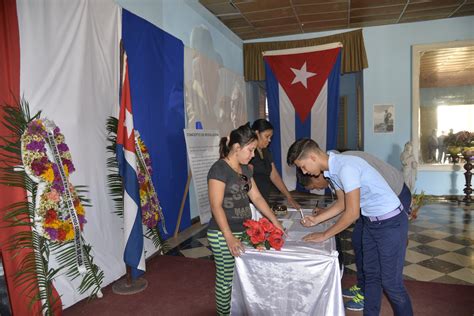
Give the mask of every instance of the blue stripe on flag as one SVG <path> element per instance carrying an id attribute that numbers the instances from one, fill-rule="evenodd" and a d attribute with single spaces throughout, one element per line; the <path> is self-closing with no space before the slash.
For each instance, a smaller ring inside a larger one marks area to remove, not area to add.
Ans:
<path id="1" fill-rule="evenodd" d="M 141 18 L 123 9 L 123 22 L 122 35 L 124 45 L 128 58 L 131 92 L 134 109 L 134 120 L 135 126 L 148 148 L 152 161 L 153 172 L 152 177 L 166 220 L 168 231 L 172 233 L 177 222 L 178 212 L 186 183 L 188 170 L 186 148 L 183 130 L 185 126 L 184 105 L 184 46 L 181 41 Z M 181 229 L 190 226 L 189 200 L 187 198 L 181 223 Z M 162 234 L 165 239 L 171 236 Z"/>
<path id="2" fill-rule="evenodd" d="M 268 64 L 265 61 L 266 78 L 267 100 L 269 115 L 269 122 L 273 125 L 274 131 L 270 145 L 270 150 L 271 150 L 275 166 L 279 173 L 282 174 L 282 163 L 286 163 L 286 161 L 282 162 L 281 159 L 281 136 L 279 102 L 279 84 L 272 72 L 272 71 Z"/>
<path id="3" fill-rule="evenodd" d="M 340 51 L 332 70 L 329 75 L 328 80 L 328 90 L 327 113 L 327 121 L 326 150 L 336 149 L 337 145 L 338 116 L 339 100 L 339 83 L 340 77 L 341 55 Z"/>
<path id="4" fill-rule="evenodd" d="M 308 115 L 305 121 L 303 123 L 301 120 L 298 114 L 296 112 L 294 117 L 295 123 L 295 141 L 300 139 L 303 138 L 311 138 L 311 115 Z M 309 191 L 299 184 L 299 183 L 296 179 L 296 190 L 302 192 L 309 192 Z"/>
<path id="5" fill-rule="evenodd" d="M 138 180 L 136 172 L 130 165 L 125 158 L 124 149 L 122 144 L 117 144 L 117 150 L 116 150 L 119 163 L 120 171 L 123 180 L 124 194 L 128 195 L 134 201 L 137 206 L 134 210 L 132 209 L 124 210 L 124 212 L 135 212 L 135 217 L 132 228 L 126 242 L 124 253 L 124 261 L 130 268 L 132 279 L 136 279 L 144 273 L 144 271 L 137 269 L 138 268 L 143 251 L 144 244 L 143 239 L 143 230 L 141 217 L 141 213 Z"/>

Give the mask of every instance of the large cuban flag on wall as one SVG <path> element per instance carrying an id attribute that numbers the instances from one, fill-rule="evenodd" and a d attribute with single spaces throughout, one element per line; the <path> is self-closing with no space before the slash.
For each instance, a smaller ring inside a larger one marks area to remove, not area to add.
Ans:
<path id="1" fill-rule="evenodd" d="M 288 167 L 286 163 L 286 157 L 288 149 L 293 142 L 304 137 L 313 138 L 323 150 L 335 149 L 337 142 L 337 124 L 341 51 L 342 44 L 338 43 L 325 45 L 265 52 L 264 56 L 266 71 L 266 82 L 268 103 L 269 119 L 274 127 L 274 134 L 271 144 L 274 162 L 289 190 L 295 190 L 297 182 L 295 168 Z"/>

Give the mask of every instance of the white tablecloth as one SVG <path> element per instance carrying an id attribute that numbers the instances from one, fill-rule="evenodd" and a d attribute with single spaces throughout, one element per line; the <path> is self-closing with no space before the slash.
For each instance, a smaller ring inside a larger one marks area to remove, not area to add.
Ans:
<path id="1" fill-rule="evenodd" d="M 341 291 L 340 273 L 334 237 L 322 243 L 306 243 L 301 241 L 301 237 L 313 231 L 323 231 L 332 223 L 322 224 L 315 227 L 305 228 L 299 222 L 301 217 L 298 212 L 289 212 L 284 224 L 289 226 L 288 235 L 284 246 L 281 251 L 267 250 L 261 252 L 252 248 L 246 248 L 246 252 L 240 257 L 236 258 L 232 290 L 231 315 L 326 315 L 330 316 L 339 315 L 344 315 L 344 309 Z M 309 214 L 311 210 L 304 210 L 305 214 Z"/>

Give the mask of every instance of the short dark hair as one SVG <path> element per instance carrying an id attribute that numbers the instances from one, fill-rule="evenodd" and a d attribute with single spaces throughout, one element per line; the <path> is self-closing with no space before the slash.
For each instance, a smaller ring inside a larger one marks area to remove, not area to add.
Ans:
<path id="1" fill-rule="evenodd" d="M 258 140 L 256 133 L 250 127 L 250 123 L 241 126 L 231 131 L 229 138 L 225 137 L 222 137 L 219 144 L 219 151 L 221 159 L 227 157 L 233 145 L 237 143 L 242 147 L 252 142 L 253 141 Z"/>
<path id="2" fill-rule="evenodd" d="M 296 174 L 298 183 L 305 188 L 311 184 L 311 179 L 313 176 L 306 174 L 303 173 L 300 168 L 296 168 Z"/>
<path id="3" fill-rule="evenodd" d="M 306 155 L 310 152 L 320 152 L 321 150 L 318 144 L 313 140 L 309 138 L 303 138 L 298 140 L 291 145 L 288 150 L 287 157 L 287 163 L 289 166 L 293 166 L 296 160 L 306 158 Z"/>
<path id="4" fill-rule="evenodd" d="M 257 119 L 252 125 L 252 130 L 257 131 L 260 133 L 265 131 L 268 130 L 274 130 L 273 126 L 270 122 L 265 119 Z"/>

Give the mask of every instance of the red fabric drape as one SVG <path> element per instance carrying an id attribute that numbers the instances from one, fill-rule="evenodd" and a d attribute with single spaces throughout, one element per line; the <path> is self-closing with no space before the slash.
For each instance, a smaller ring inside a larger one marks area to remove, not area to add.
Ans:
<path id="1" fill-rule="evenodd" d="M 20 95 L 20 53 L 19 30 L 15 0 L 0 0 L 0 107 L 6 104 L 15 105 Z M 12 203 L 25 200 L 26 196 L 25 190 L 6 186 L 0 186 L 0 251 L 3 258 L 4 270 L 6 278 L 11 307 L 13 315 L 23 316 L 24 315 L 41 315 L 40 310 L 40 305 L 36 304 L 30 309 L 28 307 L 30 300 L 23 292 L 23 287 L 15 284 L 13 276 L 19 269 L 20 260 L 28 253 L 27 249 L 10 251 L 6 248 L 5 241 L 13 234 L 17 232 L 29 230 L 29 227 L 18 227 L 10 228 L 3 222 L 4 208 Z M 9 136 L 9 131 L 5 129 L 1 123 L 4 117 L 0 117 L 0 136 Z M 58 303 L 55 314 L 60 315 L 61 311 L 61 301 L 58 299 Z M 0 166 L 4 166 L 4 161 L 0 161 Z M 55 290 L 54 295 L 58 298 L 59 296 Z M 20 162 L 20 156 L 17 161 Z"/>

